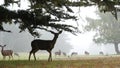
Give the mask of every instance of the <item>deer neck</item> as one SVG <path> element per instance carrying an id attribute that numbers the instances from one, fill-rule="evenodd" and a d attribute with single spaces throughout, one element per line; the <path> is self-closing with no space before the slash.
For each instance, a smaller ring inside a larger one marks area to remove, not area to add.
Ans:
<path id="1" fill-rule="evenodd" d="M 53 41 L 53 44 L 55 44 L 57 40 L 58 37 L 55 36 L 52 41 Z"/>
<path id="2" fill-rule="evenodd" d="M 52 41 L 52 48 L 53 48 L 57 40 L 58 36 L 55 36 Z"/>
<path id="3" fill-rule="evenodd" d="M 4 48 L 2 46 L 1 52 L 3 52 Z"/>

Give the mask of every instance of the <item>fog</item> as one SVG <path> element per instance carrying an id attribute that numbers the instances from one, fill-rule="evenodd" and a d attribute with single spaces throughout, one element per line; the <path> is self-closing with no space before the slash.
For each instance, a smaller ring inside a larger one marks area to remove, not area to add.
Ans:
<path id="1" fill-rule="evenodd" d="M 4 25 L 5 29 L 11 30 L 12 32 L 13 33 L 0 32 L 0 44 L 2 45 L 6 45 L 4 44 L 8 45 L 4 48 L 7 49 L 11 49 L 15 52 L 29 52 L 31 49 L 31 41 L 35 39 L 34 38 L 31 34 L 26 31 L 28 30 L 21 32 L 23 33 L 19 33 L 20 30 L 18 29 L 18 25 L 12 24 L 13 25 L 5 24 Z M 60 35 L 59 36 L 59 37 L 53 50 L 53 53 L 55 51 L 62 50 L 64 52 L 68 52 L 66 53 L 70 52 L 71 48 L 72 50 L 72 45 L 69 44 L 69 42 L 65 41 L 69 39 L 69 37 L 68 39 L 65 33 L 66 32 L 64 32 Z M 45 31 L 39 31 L 41 35 L 40 38 L 41 39 L 48 40 L 52 40 L 54 36 L 50 33 Z M 43 50 L 42 52 L 44 52 Z"/>
<path id="2" fill-rule="evenodd" d="M 60 34 L 58 39 L 53 50 L 51 51 L 54 52 L 60 50 L 69 54 L 72 52 L 77 52 L 82 55 L 84 54 L 84 51 L 87 51 L 94 55 L 99 54 L 100 51 L 102 51 L 106 54 L 115 54 L 115 52 L 113 44 L 105 44 L 107 45 L 100 44 L 96 44 L 92 41 L 94 33 L 92 32 L 83 33 L 79 34 L 76 36 L 71 34 L 67 32 L 62 32 L 64 33 Z M 18 25 L 12 24 L 13 25 L 5 24 L 4 25 L 5 29 L 8 29 L 12 31 L 12 33 L 0 32 L 0 45 L 6 45 L 4 44 L 8 45 L 4 48 L 7 49 L 11 49 L 15 52 L 29 52 L 31 49 L 31 42 L 34 38 L 27 32 L 27 30 L 21 33 L 19 33 Z M 75 8 L 71 8 L 75 11 L 74 15 L 77 15 L 80 20 L 77 21 L 80 29 L 82 29 L 81 24 L 86 23 L 85 17 L 91 17 L 96 19 L 97 17 L 96 13 L 95 15 L 96 8 L 94 6 L 92 7 L 87 7 Z M 39 31 L 41 35 L 40 39 L 47 39 L 51 40 L 53 37 L 53 35 L 48 32 L 43 31 Z M 76 23 L 74 23 L 74 22 L 70 20 L 71 21 L 67 21 L 67 23 L 71 23 L 72 25 L 76 25 Z M 25 4 L 24 7 L 21 7 L 22 9 L 25 8 Z M 40 51 L 43 52 L 47 52 L 45 51 Z M 65 21 L 64 23 L 66 23 Z"/>
<path id="3" fill-rule="evenodd" d="M 85 33 L 83 34 L 79 34 L 76 36 L 67 32 L 62 32 L 64 33 L 60 34 L 54 48 L 52 51 L 53 52 L 60 50 L 67 53 L 68 54 L 70 54 L 72 52 L 77 52 L 81 55 L 85 54 L 84 53 L 84 51 L 88 51 L 91 55 L 98 55 L 100 51 L 103 51 L 105 55 L 106 54 L 115 54 L 114 46 L 111 44 L 105 44 L 107 45 L 99 44 L 95 44 L 92 40 L 94 33 L 92 32 Z M 5 29 L 8 29 L 12 31 L 12 33 L 0 32 L 0 45 L 6 45 L 4 44 L 8 45 L 4 48 L 7 49 L 11 49 L 15 52 L 30 52 L 31 48 L 31 41 L 35 39 L 33 38 L 35 37 L 31 36 L 31 34 L 26 31 L 28 30 L 21 32 L 23 33 L 19 33 L 18 25 L 12 24 L 13 25 L 5 24 L 4 25 Z M 51 33 L 44 31 L 39 31 L 41 35 L 39 39 L 45 39 L 50 40 L 54 37 Z M 45 51 L 41 51 L 41 50 L 38 52 L 47 52 Z"/>

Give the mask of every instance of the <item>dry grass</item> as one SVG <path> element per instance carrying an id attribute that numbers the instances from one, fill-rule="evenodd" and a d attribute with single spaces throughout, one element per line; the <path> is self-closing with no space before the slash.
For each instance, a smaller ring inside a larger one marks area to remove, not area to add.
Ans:
<path id="1" fill-rule="evenodd" d="M 47 62 L 47 60 L 42 60 L 34 61 L 32 60 L 33 61 L 23 60 L 12 60 L 8 61 L 8 60 L 5 61 L 1 60 L 0 63 L 0 68 L 120 68 L 120 56 L 74 56 L 76 57 L 57 58 L 55 59 L 51 62 Z"/>

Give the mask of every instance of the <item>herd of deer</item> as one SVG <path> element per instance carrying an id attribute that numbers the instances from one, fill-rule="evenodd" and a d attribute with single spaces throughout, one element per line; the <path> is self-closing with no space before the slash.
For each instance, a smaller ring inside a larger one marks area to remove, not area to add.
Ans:
<path id="1" fill-rule="evenodd" d="M 65 57 L 66 55 L 66 53 L 65 52 L 61 52 L 61 50 L 57 51 L 59 52 L 55 52 L 55 57 L 58 55 L 59 56 L 63 54 Z"/>
<path id="2" fill-rule="evenodd" d="M 28 60 L 30 61 L 31 55 L 32 53 L 34 57 L 34 60 L 36 60 L 36 58 L 35 53 L 39 50 L 46 50 L 49 54 L 49 56 L 48 61 L 52 61 L 52 53 L 51 52 L 54 47 L 55 44 L 60 33 L 61 35 L 62 31 L 58 31 L 58 33 L 56 33 L 52 31 L 47 31 L 50 32 L 54 35 L 54 38 L 51 40 L 46 40 L 34 39 L 31 43 L 32 50 L 30 51 Z M 2 46 L 1 44 L 0 47 L 2 48 L 1 51 L 2 56 L 3 54 L 3 58 L 4 60 L 6 56 L 9 56 L 9 59 L 14 57 L 11 55 L 13 54 L 13 51 L 11 50 L 4 50 L 4 47 L 7 45 Z M 59 52 L 56 52 L 55 55 L 60 55 L 61 54 L 60 50 Z M 73 55 L 77 55 L 77 52 L 74 52 L 70 55 L 72 56 Z M 15 53 L 14 54 L 17 56 L 19 56 L 19 54 Z M 65 55 L 67 54 L 63 52 L 63 55 Z M 90 54 L 87 52 L 85 52 L 85 54 Z"/>

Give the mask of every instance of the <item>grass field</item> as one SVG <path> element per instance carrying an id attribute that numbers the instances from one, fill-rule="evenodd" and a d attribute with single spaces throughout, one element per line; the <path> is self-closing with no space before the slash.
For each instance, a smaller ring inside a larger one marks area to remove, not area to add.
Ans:
<path id="1" fill-rule="evenodd" d="M 99 55 L 100 56 L 96 55 L 86 56 L 82 55 L 70 57 L 59 56 L 61 57 L 57 56 L 58 57 L 53 56 L 53 60 L 52 62 L 48 62 L 47 60 L 48 56 L 48 54 L 44 54 L 40 55 L 36 54 L 38 55 L 36 56 L 40 58 L 37 58 L 37 61 L 32 61 L 34 60 L 29 61 L 27 60 L 28 58 L 28 53 L 27 55 L 25 54 L 20 54 L 20 57 L 16 57 L 18 56 L 14 57 L 14 59 L 13 60 L 9 60 L 5 59 L 7 60 L 2 60 L 2 56 L 0 56 L 1 60 L 0 58 L 0 68 L 120 68 L 120 56 L 118 55 L 101 56 Z"/>

